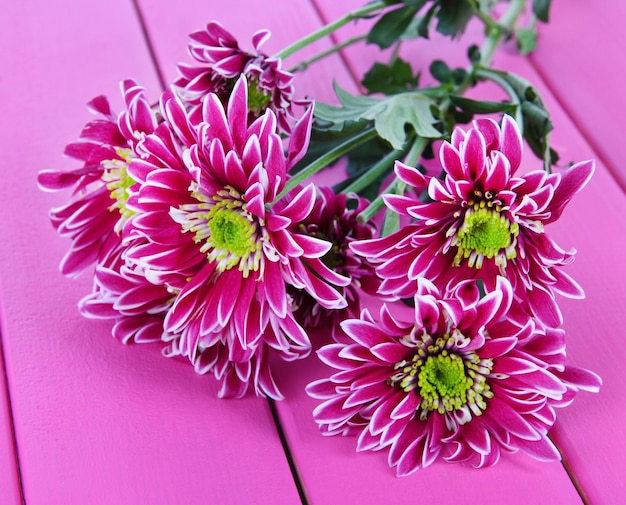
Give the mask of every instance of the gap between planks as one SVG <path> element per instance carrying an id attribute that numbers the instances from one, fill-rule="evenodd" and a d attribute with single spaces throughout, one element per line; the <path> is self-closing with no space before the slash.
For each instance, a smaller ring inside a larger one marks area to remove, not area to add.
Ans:
<path id="1" fill-rule="evenodd" d="M 346 56 L 342 48 L 337 54 L 349 73 L 355 85 L 362 93 L 363 87 L 359 78 L 355 70 Z M 311 5 L 323 27 L 333 21 L 328 19 L 324 15 L 322 8 L 318 4 L 318 0 L 310 0 Z M 329 37 L 335 45 L 340 43 L 340 42 L 335 31 L 329 35 Z"/>
<path id="2" fill-rule="evenodd" d="M 548 437 L 557 448 L 561 456 L 561 464 L 568 476 L 572 484 L 576 490 L 580 497 L 583 505 L 591 505 L 586 493 L 569 463 L 569 462 L 556 442 L 553 437 L 548 434 Z"/>
<path id="3" fill-rule="evenodd" d="M 162 90 L 165 90 L 167 86 L 157 58 L 153 43 L 150 38 L 143 14 L 140 6 L 138 0 L 131 0 L 134 9 L 141 29 L 142 35 L 146 44 L 152 63 L 156 73 L 159 84 Z"/>
<path id="4" fill-rule="evenodd" d="M 13 449 L 13 453 L 17 476 L 19 495 L 22 505 L 26 505 L 26 503 L 21 468 L 18 447 L 13 409 L 7 369 L 7 364 L 4 351 L 4 340 L 3 336 L 5 333 L 0 327 L 0 365 L 2 368 L 3 384 L 6 394 L 6 405 L 8 412 L 8 417 L 10 425 L 10 430 Z M 2 303 L 1 298 L 0 303 Z"/>
<path id="5" fill-rule="evenodd" d="M 540 66 L 536 64 L 531 57 L 526 56 L 526 59 L 531 67 L 537 74 L 543 85 L 548 91 L 557 105 L 562 111 L 568 122 L 570 122 L 591 149 L 595 157 L 606 169 L 615 183 L 626 194 L 626 186 L 617 175 L 617 171 L 601 153 L 595 146 L 591 139 L 577 121 L 567 105 L 561 98 L 552 83 L 547 77 Z M 588 497 L 574 470 L 569 463 L 563 452 L 552 436 L 548 435 L 550 439 L 557 448 L 561 456 L 561 463 L 571 482 L 578 493 L 584 505 L 592 505 Z"/>
<path id="6" fill-rule="evenodd" d="M 283 429 L 281 420 L 274 401 L 269 398 L 267 400 L 277 432 L 295 484 L 301 501 L 303 505 L 310 505 L 310 502 L 307 496 L 305 487 L 298 468 L 292 453 L 284 430 Z"/>
<path id="7" fill-rule="evenodd" d="M 527 56 L 526 59 L 530 65 L 537 74 L 542 83 L 552 96 L 554 100 L 561 109 L 569 122 L 572 124 L 593 152 L 594 156 L 606 169 L 617 186 L 626 194 L 626 183 L 619 176 L 619 172 L 602 153 L 602 149 L 597 149 L 593 141 L 587 133 L 586 129 L 582 127 L 580 123 L 572 113 L 570 108 L 565 101 L 562 100 L 552 82 L 546 75 L 540 65 L 537 65 L 532 58 Z"/>

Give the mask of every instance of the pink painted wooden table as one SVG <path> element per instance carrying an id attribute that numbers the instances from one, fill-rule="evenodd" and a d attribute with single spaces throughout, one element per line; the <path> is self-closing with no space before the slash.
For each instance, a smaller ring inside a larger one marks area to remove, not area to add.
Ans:
<path id="1" fill-rule="evenodd" d="M 217 18 L 245 44 L 256 29 L 268 28 L 274 33 L 265 50 L 271 53 L 361 2 L 354 0 L 293 0 L 289 2 L 190 0 L 25 1 L 3 4 L 0 26 L 1 197 L 0 204 L 0 309 L 3 367 L 0 385 L 0 503 L 9 505 L 242 504 L 446 503 L 489 504 L 617 504 L 626 502 L 626 449 L 623 425 L 626 414 L 625 348 L 626 305 L 622 287 L 626 277 L 626 201 L 624 194 L 626 144 L 621 140 L 626 104 L 619 86 L 626 80 L 626 70 L 621 53 L 625 40 L 621 27 L 624 11 L 621 1 L 554 0 L 552 25 L 543 30 L 538 51 L 531 58 L 520 58 L 505 49 L 496 55 L 496 63 L 530 78 L 538 87 L 554 116 L 553 140 L 564 161 L 594 158 L 600 161 L 594 179 L 551 232 L 562 246 L 578 248 L 577 260 L 568 271 L 586 288 L 586 301 L 561 301 L 569 335 L 568 354 L 571 363 L 598 371 L 605 381 L 600 395 L 582 394 L 560 415 L 552 434 L 564 458 L 563 463 L 541 464 L 521 455 L 511 455 L 491 469 L 477 470 L 440 463 L 401 480 L 394 477 L 381 454 L 356 454 L 353 438 L 322 438 L 310 414 L 315 403 L 304 394 L 304 384 L 325 374 L 324 366 L 313 359 L 284 366 L 277 377 L 287 399 L 273 407 L 264 399 L 218 400 L 213 379 L 196 375 L 187 364 L 162 358 L 157 346 L 123 346 L 110 337 L 110 324 L 85 320 L 78 315 L 75 303 L 90 289 L 90 278 L 64 279 L 56 268 L 69 243 L 57 237 L 47 220 L 48 208 L 62 204 L 66 195 L 40 193 L 35 185 L 38 170 L 73 166 L 71 160 L 60 157 L 64 146 L 90 117 L 83 104 L 98 94 L 108 94 L 119 111 L 118 80 L 131 76 L 144 85 L 152 99 L 175 74 L 175 63 L 186 59 L 186 35 Z M 300 91 L 331 99 L 327 86 L 333 79 L 354 90 L 350 69 L 364 70 L 367 56 L 358 50 L 323 62 L 297 84 Z M 420 62 L 419 50 L 411 59 Z"/>

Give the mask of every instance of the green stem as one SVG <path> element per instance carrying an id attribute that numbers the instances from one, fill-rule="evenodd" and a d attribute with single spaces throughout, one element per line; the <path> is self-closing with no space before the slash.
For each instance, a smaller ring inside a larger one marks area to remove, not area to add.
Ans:
<path id="1" fill-rule="evenodd" d="M 377 132 L 374 128 L 370 128 L 355 135 L 311 163 L 287 181 L 282 191 L 276 198 L 272 204 L 279 200 L 294 188 L 313 175 L 328 166 L 333 162 L 346 154 L 355 147 L 377 136 Z"/>
<path id="2" fill-rule="evenodd" d="M 473 0 L 470 4 L 475 16 L 479 18 L 485 25 L 486 29 L 490 29 L 496 27 L 497 27 L 497 22 L 489 15 L 481 10 L 478 4 Z"/>
<path id="3" fill-rule="evenodd" d="M 385 214 L 381 231 L 381 237 L 387 236 L 396 231 L 400 228 L 400 216 L 394 211 L 388 208 L 387 207 Z M 417 166 L 424 150 L 428 142 L 426 139 L 419 137 L 413 144 L 404 161 L 404 163 L 410 166 Z M 402 195 L 406 188 L 407 184 L 397 178 L 389 189 L 388 193 Z"/>
<path id="4" fill-rule="evenodd" d="M 380 10 L 386 7 L 385 2 L 379 1 L 365 6 L 349 13 L 345 15 L 333 22 L 306 36 L 280 51 L 273 57 L 284 59 L 314 42 L 332 33 L 341 27 L 356 19 L 362 18 L 373 12 Z"/>
<path id="5" fill-rule="evenodd" d="M 519 17 L 522 13 L 528 0 L 511 0 L 510 4 L 497 25 L 491 26 L 488 30 L 488 35 L 481 49 L 481 56 L 480 65 L 486 67 L 490 66 L 492 58 L 506 31 L 512 32 Z"/>
<path id="6" fill-rule="evenodd" d="M 362 223 L 366 223 L 370 221 L 384 206 L 384 201 L 382 197 L 383 192 L 372 201 L 368 207 L 361 212 L 358 216 L 358 220 Z M 394 184 L 392 182 L 392 187 Z"/>
<path id="7" fill-rule="evenodd" d="M 527 0 L 511 0 L 508 8 L 501 18 L 499 23 L 487 23 L 487 36 L 480 49 L 480 61 L 472 67 L 472 70 L 468 72 L 467 77 L 458 87 L 455 92 L 457 95 L 461 95 L 472 86 L 476 68 L 485 67 L 490 67 L 492 58 L 502 39 L 506 31 L 513 31 L 516 22 L 523 11 L 526 4 Z M 440 108 L 444 116 L 451 105 L 451 103 L 448 97 L 442 101 Z"/>
<path id="8" fill-rule="evenodd" d="M 359 214 L 358 219 L 362 222 L 367 222 L 377 214 L 384 206 L 383 195 L 392 193 L 395 194 L 399 194 L 404 191 L 405 184 L 396 177 L 392 183 L 388 186 L 386 190 L 375 198 L 370 205 Z M 410 166 L 415 166 L 421 157 L 422 154 L 428 143 L 428 140 L 421 137 L 418 137 L 413 144 L 404 161 L 404 163 Z"/>
<path id="9" fill-rule="evenodd" d="M 416 166 L 422 155 L 429 141 L 429 140 L 422 137 L 418 137 L 413 144 L 411 148 L 404 161 L 405 164 L 411 166 Z"/>
<path id="10" fill-rule="evenodd" d="M 403 150 L 393 150 L 386 156 L 377 163 L 371 167 L 363 174 L 341 191 L 344 193 L 350 193 L 352 192 L 357 193 L 366 188 L 386 172 L 393 163 L 397 159 L 403 154 Z"/>
<path id="11" fill-rule="evenodd" d="M 515 118 L 521 130 L 523 131 L 524 125 L 524 121 L 521 106 L 520 98 L 513 88 L 497 71 L 493 71 L 490 69 L 479 69 L 476 72 L 476 76 L 483 79 L 492 81 L 505 91 L 510 98 L 511 102 L 517 105 L 516 117 Z"/>
<path id="12" fill-rule="evenodd" d="M 308 59 L 304 60 L 293 67 L 289 71 L 293 73 L 297 72 L 301 72 L 307 69 L 312 64 L 345 48 L 355 43 L 361 42 L 367 38 L 367 34 L 364 35 L 354 36 L 341 43 L 337 44 L 326 50 L 319 53 Z"/>

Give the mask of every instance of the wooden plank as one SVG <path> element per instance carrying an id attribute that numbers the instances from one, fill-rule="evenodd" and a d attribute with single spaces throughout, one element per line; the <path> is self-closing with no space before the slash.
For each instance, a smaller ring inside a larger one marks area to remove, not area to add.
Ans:
<path id="1" fill-rule="evenodd" d="M 0 389 L 0 487 L 3 491 L 3 499 L 9 505 L 17 505 L 21 503 L 21 490 L 19 480 L 17 455 L 15 449 L 12 414 L 10 408 L 9 394 L 6 379 L 7 378 L 3 358 L 2 348 L 0 345 L 0 371 L 2 382 Z M 0 304 L 0 324 L 4 318 L 2 314 Z M 4 331 L 0 331 L 1 336 Z"/>
<path id="2" fill-rule="evenodd" d="M 626 114 L 626 103 L 622 85 L 626 78 L 626 62 L 623 56 L 626 40 L 622 21 L 626 15 L 626 4 L 617 0 L 590 3 L 583 0 L 555 0 L 552 6 L 549 26 L 540 26 L 539 46 L 531 59 L 548 86 L 558 96 L 559 101 L 578 128 L 585 136 L 624 190 L 626 190 L 626 169 L 623 162 L 626 152 L 626 146 L 622 139 L 623 119 Z"/>
<path id="3" fill-rule="evenodd" d="M 107 93 L 119 110 L 118 81 L 131 75 L 144 84 L 155 98 L 159 86 L 131 1 L 89 2 L 66 0 L 59 2 L 13 2 L 4 6 L 0 22 L 1 65 L 0 100 L 3 109 L 1 170 L 3 175 L 0 227 L 1 236 L 0 271 L 3 300 L 3 338 L 26 504 L 246 503 L 298 503 L 298 496 L 267 402 L 252 397 L 238 403 L 218 400 L 213 379 L 199 376 L 187 364 L 161 357 L 159 347 L 142 346 L 126 347 L 113 340 L 108 323 L 88 321 L 77 315 L 76 302 L 91 289 L 88 274 L 76 280 L 63 279 L 57 265 L 70 243 L 57 237 L 46 216 L 50 207 L 63 204 L 68 194 L 43 194 L 36 189 L 36 174 L 42 168 L 76 167 L 76 162 L 60 158 L 66 142 L 75 139 L 86 120 L 91 118 L 83 105 L 96 94 Z M 10 487 L 15 474 L 3 461 L 0 472 Z M 3 488 L 3 500 L 10 500 L 11 487 Z M 167 12 L 172 8 L 164 2 L 158 6 Z"/>

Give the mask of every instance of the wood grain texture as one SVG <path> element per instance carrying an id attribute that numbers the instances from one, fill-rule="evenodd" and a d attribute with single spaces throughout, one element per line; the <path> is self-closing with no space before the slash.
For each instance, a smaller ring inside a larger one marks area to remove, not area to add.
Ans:
<path id="1" fill-rule="evenodd" d="M 626 155 L 626 145 L 622 139 L 626 109 L 623 86 L 626 79 L 626 60 L 623 55 L 626 48 L 626 34 L 623 29 L 623 20 L 626 16 L 626 3 L 614 0 L 590 3 L 583 0 L 554 0 L 549 25 L 540 27 L 539 46 L 530 58 L 547 84 L 554 93 L 572 120 L 589 141 L 624 190 L 626 190 L 626 169 L 623 161 Z"/>
<path id="2" fill-rule="evenodd" d="M 157 346 L 124 347 L 110 337 L 110 325 L 80 318 L 75 303 L 91 289 L 88 274 L 76 280 L 64 279 L 56 266 L 70 243 L 57 238 L 47 218 L 48 208 L 64 203 L 67 194 L 42 194 L 35 185 L 38 169 L 77 165 L 61 157 L 66 142 L 75 139 L 89 116 L 83 105 L 96 94 L 105 93 L 118 105 L 118 81 L 132 75 L 156 96 L 159 86 L 132 3 L 126 0 L 90 2 L 67 0 L 60 2 L 15 2 L 5 6 L 0 21 L 2 131 L 2 183 L 0 272 L 3 298 L 3 339 L 26 503 L 33 505 L 102 504 L 262 504 L 296 504 L 299 500 L 267 402 L 253 397 L 240 402 L 218 401 L 212 379 L 198 376 L 188 364 L 163 358 Z M 11 469 L 3 467 L 3 481 L 11 482 Z"/>
<path id="3" fill-rule="evenodd" d="M 7 388 L 6 375 L 2 350 L 0 346 L 0 447 L 0 488 L 3 493 L 3 500 L 9 505 L 17 505 L 21 503 L 21 492 L 18 471 L 18 464 L 14 438 L 12 414 L 10 407 L 9 392 Z M 0 294 L 0 325 L 3 319 L 1 300 Z M 4 332 L 0 329 L 0 335 Z"/>
<path id="4" fill-rule="evenodd" d="M 83 103 L 103 92 L 117 105 L 117 81 L 135 76 L 155 98 L 160 87 L 130 0 L 84 3 L 73 0 L 51 3 L 29 0 L 8 5 L 0 18 L 0 48 L 0 69 L 0 106 L 3 112 L 0 169 L 4 175 L 0 208 L 0 282 L 2 297 L 2 332 L 26 501 L 30 505 L 89 504 L 294 504 L 300 502 L 266 402 L 253 398 L 237 401 L 218 400 L 212 379 L 196 375 L 187 364 L 162 358 L 156 346 L 125 347 L 110 338 L 110 325 L 79 318 L 75 304 L 89 289 L 90 279 L 63 280 L 56 267 L 69 243 L 58 238 L 45 218 L 49 207 L 63 203 L 63 195 L 42 194 L 34 187 L 37 170 L 74 164 L 59 157 L 66 142 L 75 138 L 88 116 Z M 567 269 L 587 290 L 586 301 L 561 301 L 569 334 L 570 363 L 590 368 L 605 377 L 600 395 L 581 394 L 571 407 L 560 413 L 553 435 L 592 504 L 619 504 L 626 493 L 623 475 L 626 462 L 621 426 L 626 410 L 626 393 L 622 377 L 625 354 L 621 332 L 626 314 L 623 292 L 626 200 L 606 168 L 600 164 L 594 179 L 550 232 L 562 246 L 578 248 L 577 261 Z M 364 505 L 386 503 L 576 504 L 582 502 L 561 464 L 538 463 L 520 454 L 508 456 L 493 469 L 475 470 L 458 465 L 439 464 L 401 480 L 393 477 L 383 454 L 356 454 L 354 438 L 322 438 L 310 414 L 316 403 L 304 394 L 304 385 L 328 372 L 314 357 L 282 367 L 278 379 L 287 399 L 276 406 L 311 504 L 358 503 Z M 175 62 L 186 59 L 185 47 L 188 33 L 215 19 L 235 34 L 245 48 L 256 29 L 269 28 L 274 33 L 265 48 L 270 54 L 322 23 L 311 1 L 276 2 L 179 0 L 175 7 L 161 0 L 139 0 L 160 68 L 168 81 L 175 76 Z M 575 73 L 564 89 L 543 82 L 528 61 L 505 50 L 497 55 L 497 65 L 515 69 L 538 85 L 555 117 L 553 140 L 564 161 L 601 157 L 610 161 L 610 150 L 586 132 L 587 144 L 576 122 L 560 107 L 575 82 L 585 82 L 586 77 Z M 296 83 L 299 94 L 313 94 L 332 102 L 330 84 L 334 78 L 344 87 L 355 89 L 349 70 L 359 73 L 368 68 L 372 49 L 345 52 L 349 67 L 337 56 L 320 63 Z M 14 460 L 10 452 L 0 455 L 0 490 L 9 489 L 7 503 L 20 502 Z M 552 67 L 551 58 L 563 58 L 562 72 L 581 67 L 575 54 L 545 52 L 532 57 L 544 77 Z M 363 2 L 318 0 L 321 17 L 330 20 Z M 6 398 L 0 394 L 0 449 L 12 450 Z M 433 58 L 426 43 L 409 55 L 415 63 Z M 554 23 L 564 2 L 555 2 Z M 580 90 L 571 96 L 587 105 Z M 591 119 L 605 125 L 600 111 Z M 437 48 L 443 57 L 450 52 L 443 46 Z M 307 53 L 328 47 L 322 42 Z"/>

